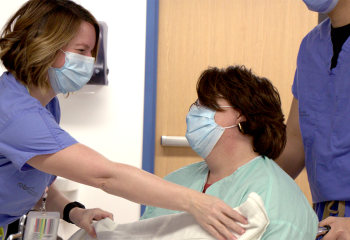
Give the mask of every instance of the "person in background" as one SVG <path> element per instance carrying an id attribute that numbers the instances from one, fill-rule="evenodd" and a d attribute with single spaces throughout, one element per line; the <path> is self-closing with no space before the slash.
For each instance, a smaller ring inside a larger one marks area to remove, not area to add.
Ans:
<path id="1" fill-rule="evenodd" d="M 75 202 L 71 203 L 55 186 L 54 179 L 58 176 L 101 189 L 107 193 L 122 197 L 138 203 L 191 213 L 202 227 L 209 231 L 216 239 L 237 239 L 227 228 L 241 232 L 245 230 L 235 222 L 247 223 L 245 219 L 220 199 L 168 182 L 151 174 L 131 166 L 111 161 L 92 149 L 78 142 L 60 127 L 60 108 L 56 94 L 79 91 L 91 78 L 98 47 L 99 33 L 99 26 L 95 18 L 86 9 L 70 0 L 29 0 L 7 22 L 0 37 L 0 59 L 7 70 L 0 78 L 0 237 L 5 237 L 7 225 L 25 214 L 37 204 L 41 206 L 42 196 L 47 199 L 46 210 L 59 212 L 63 219 L 85 229 L 93 238 L 97 235 L 90 224 L 93 219 L 112 218 L 111 213 L 98 209 L 85 209 L 82 204 Z"/>
<path id="2" fill-rule="evenodd" d="M 186 137 L 192 149 L 205 160 L 186 166 L 166 176 L 167 180 L 209 195 L 217 196 L 234 208 L 246 201 L 249 194 L 253 192 L 257 193 L 263 200 L 270 223 L 261 239 L 271 240 L 292 239 L 315 240 L 318 222 L 317 217 L 298 185 L 272 160 L 279 156 L 285 147 L 286 139 L 286 128 L 282 111 L 280 97 L 277 91 L 268 79 L 256 76 L 243 66 L 231 66 L 225 69 L 209 68 L 202 73 L 197 83 L 197 91 L 198 99 L 191 106 L 186 118 L 187 128 Z M 141 219 L 146 219 L 176 213 L 176 211 L 147 206 L 146 210 Z"/>
<path id="3" fill-rule="evenodd" d="M 350 0 L 303 0 L 310 10 L 327 14 L 328 18 L 317 26 L 305 36 L 301 43 L 297 60 L 297 67 L 292 88 L 293 99 L 287 124 L 287 144 L 285 150 L 276 161 L 292 178 L 296 178 L 306 165 L 307 173 L 315 209 L 320 222 L 320 226 L 330 226 L 330 230 L 323 238 L 324 240 L 343 239 L 350 239 L 350 124 L 350 70 L 349 66 L 350 62 Z"/>

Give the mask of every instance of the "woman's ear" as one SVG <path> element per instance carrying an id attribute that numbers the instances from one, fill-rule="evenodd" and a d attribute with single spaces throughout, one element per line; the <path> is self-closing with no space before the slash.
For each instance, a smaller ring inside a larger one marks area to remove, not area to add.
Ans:
<path id="1" fill-rule="evenodd" d="M 239 115 L 237 119 L 239 123 L 240 122 L 246 122 L 246 117 L 242 115 Z"/>

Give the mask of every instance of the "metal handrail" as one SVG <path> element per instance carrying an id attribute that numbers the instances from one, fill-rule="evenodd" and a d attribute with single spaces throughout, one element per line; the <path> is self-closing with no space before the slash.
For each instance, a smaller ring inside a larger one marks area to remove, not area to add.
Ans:
<path id="1" fill-rule="evenodd" d="M 161 144 L 162 146 L 179 147 L 190 147 L 190 145 L 187 140 L 186 137 L 182 136 L 162 136 L 161 139 Z"/>
<path id="2" fill-rule="evenodd" d="M 18 231 L 20 232 L 13 234 L 9 235 L 7 239 L 8 240 L 15 240 L 13 239 L 22 240 L 23 238 L 24 231 L 25 225 L 25 221 L 27 217 L 27 215 L 23 215 L 20 219 L 19 222 Z"/>

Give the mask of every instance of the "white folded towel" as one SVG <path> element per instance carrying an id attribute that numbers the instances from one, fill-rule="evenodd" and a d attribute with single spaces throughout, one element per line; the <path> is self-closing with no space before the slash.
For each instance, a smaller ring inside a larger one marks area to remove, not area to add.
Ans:
<path id="1" fill-rule="evenodd" d="M 211 240 L 216 239 L 201 227 L 189 213 L 180 213 L 142 220 L 136 222 L 124 224 L 117 224 L 108 218 L 95 222 L 93 225 L 97 234 L 97 239 L 101 240 L 165 240 L 174 239 L 178 240 L 201 239 Z M 247 218 L 250 224 L 245 225 L 239 224 L 247 230 L 243 235 L 234 234 L 241 240 L 260 240 L 266 229 L 269 223 L 269 220 L 262 200 L 259 195 L 253 192 L 249 194 L 247 201 L 242 204 L 238 207 L 234 209 L 239 213 Z M 69 240 L 94 240 L 82 228 L 69 238 Z"/>

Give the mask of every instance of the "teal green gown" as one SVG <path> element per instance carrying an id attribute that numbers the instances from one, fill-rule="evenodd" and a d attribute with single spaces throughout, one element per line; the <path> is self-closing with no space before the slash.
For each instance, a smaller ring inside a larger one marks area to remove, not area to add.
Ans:
<path id="1" fill-rule="evenodd" d="M 286 239 L 301 240 L 314 240 L 318 227 L 318 221 L 317 217 L 303 193 L 293 179 L 288 176 L 274 161 L 266 157 L 259 156 L 239 168 L 231 175 L 211 185 L 206 191 L 206 193 L 220 198 L 233 208 L 237 207 L 247 200 L 249 193 L 256 192 L 263 200 L 270 222 L 268 227 L 261 240 L 282 240 Z M 177 184 L 202 192 L 204 186 L 206 182 L 209 169 L 205 161 L 201 161 L 184 167 L 167 175 L 164 179 Z M 147 206 L 145 211 L 141 219 L 146 219 L 180 212 L 176 211 Z"/>

